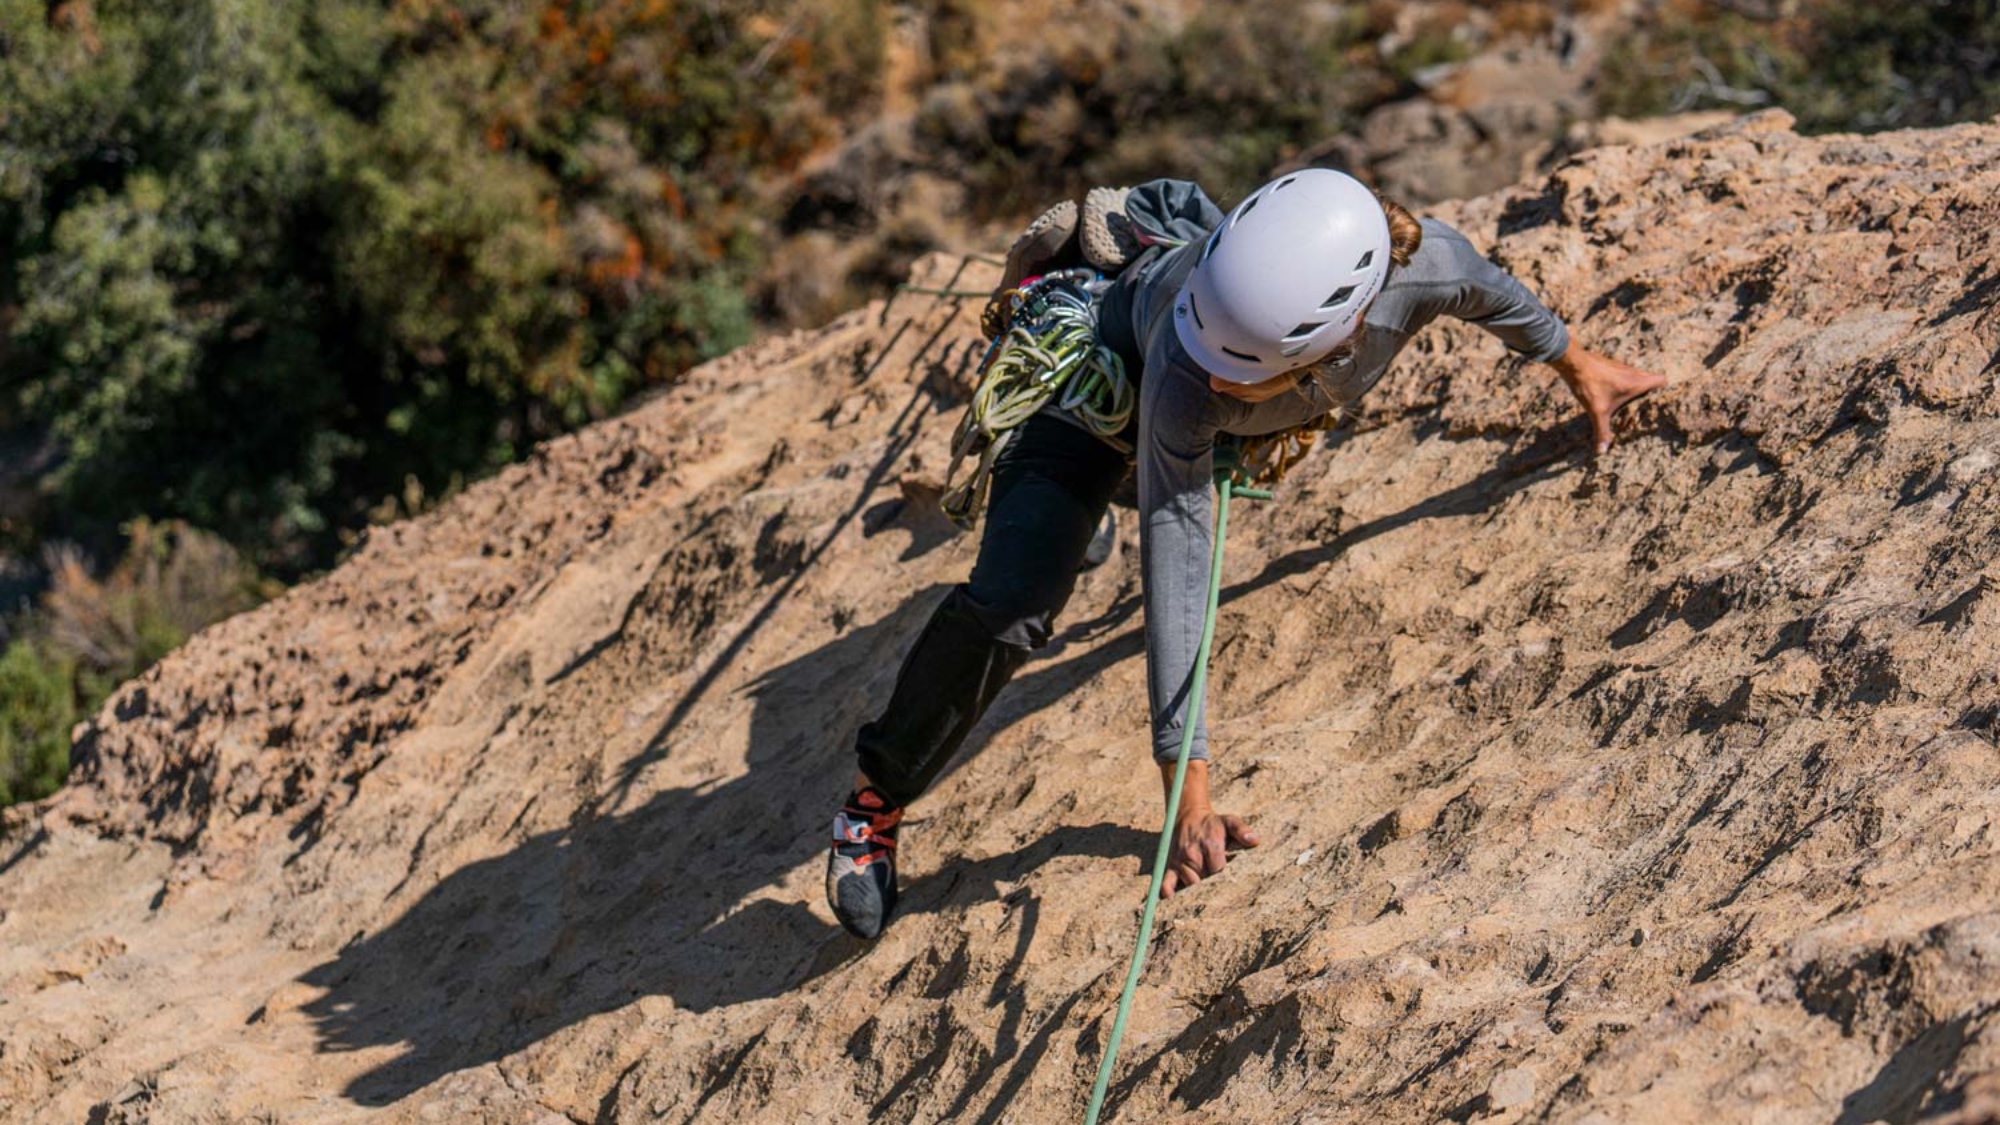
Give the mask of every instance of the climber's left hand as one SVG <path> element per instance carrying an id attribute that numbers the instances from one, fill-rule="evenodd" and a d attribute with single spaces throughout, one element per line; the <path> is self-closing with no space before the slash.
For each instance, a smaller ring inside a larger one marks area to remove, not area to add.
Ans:
<path id="1" fill-rule="evenodd" d="M 1607 452 L 1613 443 L 1612 419 L 1626 404 L 1667 384 L 1665 377 L 1586 350 L 1572 340 L 1564 354 L 1552 362 L 1591 423 L 1593 448 L 1598 455 Z"/>

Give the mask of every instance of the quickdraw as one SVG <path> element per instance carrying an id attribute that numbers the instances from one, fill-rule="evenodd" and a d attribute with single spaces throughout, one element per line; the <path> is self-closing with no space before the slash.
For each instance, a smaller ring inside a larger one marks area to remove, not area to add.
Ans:
<path id="1" fill-rule="evenodd" d="M 957 526 L 970 529 L 985 507 L 992 469 L 1023 422 L 1052 402 L 1090 432 L 1128 455 L 1132 447 L 1117 436 L 1129 422 L 1138 398 L 1119 356 L 1096 339 L 1096 299 L 1107 283 L 1092 270 L 1061 270 L 1033 279 L 1002 295 L 1008 314 L 1001 331 L 990 343 L 980 383 L 954 434 L 941 507 Z M 949 484 L 966 458 L 978 459 L 970 477 L 956 487 Z"/>

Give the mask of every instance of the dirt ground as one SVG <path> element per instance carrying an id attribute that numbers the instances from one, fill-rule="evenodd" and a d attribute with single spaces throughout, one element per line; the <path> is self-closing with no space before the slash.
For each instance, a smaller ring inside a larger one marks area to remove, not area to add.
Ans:
<path id="1" fill-rule="evenodd" d="M 1213 693 L 1217 805 L 1252 820 L 1265 844 L 1166 905 L 1109 1102 L 1113 1122 L 1903 1123 L 2000 1121 L 2000 390 L 2000 126 L 1802 140 L 1771 113 L 1679 141 L 1587 151 L 1541 181 L 1439 210 L 1546 297 L 1585 343 L 1673 378 L 1600 460 L 1548 368 L 1521 367 L 1474 326 L 1441 322 L 1416 341 L 1346 436 L 1232 521 Z M 1056 641 L 1024 670 L 904 831 L 905 911 L 873 945 L 844 936 L 821 901 L 824 835 L 851 766 L 851 733 L 885 698 L 902 649 L 974 551 L 928 504 L 977 356 L 976 303 L 908 294 L 717 361 L 628 415 L 555 443 L 426 517 L 382 529 L 331 575 L 206 632 L 118 695 L 82 730 L 75 782 L 51 801 L 6 812 L 0 843 L 0 1117 L 11 1122 L 1076 1122 L 1121 985 L 1160 812 L 1146 729 L 1136 537 L 1081 583 Z M 927 284 L 989 285 L 991 267 L 935 256 L 918 269 Z"/>

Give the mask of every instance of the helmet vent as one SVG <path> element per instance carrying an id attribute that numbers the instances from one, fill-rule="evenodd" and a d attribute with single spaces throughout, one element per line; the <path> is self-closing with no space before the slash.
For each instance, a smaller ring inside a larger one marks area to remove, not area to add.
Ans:
<path id="1" fill-rule="evenodd" d="M 1323 326 L 1324 322 L 1305 322 L 1298 325 L 1288 333 L 1284 339 L 1289 342 L 1306 336 Z"/>
<path id="2" fill-rule="evenodd" d="M 1225 346 L 1220 349 L 1227 354 L 1244 361 L 1252 363 L 1260 363 L 1262 362 L 1258 356 L 1238 351 L 1232 348 Z"/>
<path id="3" fill-rule="evenodd" d="M 1372 263 L 1374 255 L 1374 251 L 1372 249 L 1365 252 L 1356 264 L 1355 269 L 1358 271 L 1368 268 Z"/>
<path id="4" fill-rule="evenodd" d="M 1320 307 L 1322 311 L 1334 310 L 1342 306 L 1352 297 L 1356 287 L 1352 286 L 1343 286 L 1331 295 Z"/>
<path id="5" fill-rule="evenodd" d="M 1283 179 L 1273 187 L 1272 191 L 1281 190 L 1290 185 L 1297 179 L 1294 175 Z"/>
<path id="6" fill-rule="evenodd" d="M 1262 192 L 1250 197 L 1239 209 L 1230 222 L 1231 227 L 1248 215 L 1261 200 Z"/>
<path id="7" fill-rule="evenodd" d="M 1188 301 L 1190 312 L 1197 325 L 1198 329 L 1205 331 L 1205 325 L 1199 312 L 1198 306 L 1195 296 L 1191 290 L 1188 295 Z"/>
<path id="8" fill-rule="evenodd" d="M 1197 264 L 1205 263 L 1215 250 L 1221 239 L 1224 228 L 1218 227 L 1207 243 Z"/>

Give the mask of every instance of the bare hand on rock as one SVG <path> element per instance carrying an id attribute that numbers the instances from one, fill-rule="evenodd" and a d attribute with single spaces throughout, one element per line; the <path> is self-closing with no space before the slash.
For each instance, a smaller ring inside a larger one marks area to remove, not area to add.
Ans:
<path id="1" fill-rule="evenodd" d="M 1176 890 L 1187 888 L 1207 877 L 1220 873 L 1227 862 L 1229 847 L 1248 848 L 1257 846 L 1260 837 L 1238 817 L 1204 810 L 1190 812 L 1184 810 L 1176 822 L 1162 889 L 1162 897 L 1172 897 Z"/>
<path id="2" fill-rule="evenodd" d="M 1589 419 L 1595 453 L 1602 454 L 1608 451 L 1613 441 L 1612 419 L 1623 406 L 1667 384 L 1665 377 L 1589 351 L 1572 341 L 1564 354 L 1552 363 Z"/>

